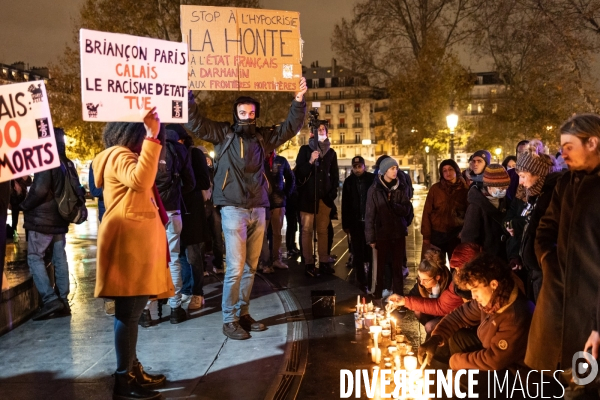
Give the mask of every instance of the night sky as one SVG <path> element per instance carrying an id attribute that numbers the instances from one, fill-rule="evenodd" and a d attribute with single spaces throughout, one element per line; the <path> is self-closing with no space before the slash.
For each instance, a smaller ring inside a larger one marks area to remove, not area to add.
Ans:
<path id="1" fill-rule="evenodd" d="M 23 61 L 31 66 L 43 66 L 55 61 L 62 52 L 66 42 L 71 43 L 74 30 L 72 19 L 77 16 L 79 8 L 84 0 L 0 0 L 0 37 L 2 41 L 0 48 L 0 63 L 9 64 L 18 61 Z M 319 60 L 322 66 L 329 65 L 332 57 L 330 42 L 333 25 L 343 17 L 351 18 L 354 0 L 261 0 L 262 8 L 296 11 L 301 12 L 301 33 L 305 42 L 303 65 L 310 65 L 311 61 Z"/>

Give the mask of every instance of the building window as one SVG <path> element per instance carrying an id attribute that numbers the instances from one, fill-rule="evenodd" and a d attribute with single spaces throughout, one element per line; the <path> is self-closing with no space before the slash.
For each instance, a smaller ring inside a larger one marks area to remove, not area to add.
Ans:
<path id="1" fill-rule="evenodd" d="M 344 158 L 346 157 L 345 148 L 346 147 L 340 147 L 340 158 Z"/>
<path id="2" fill-rule="evenodd" d="M 339 113 L 345 113 L 345 106 L 344 104 L 340 104 L 339 109 Z"/>
<path id="3" fill-rule="evenodd" d="M 360 103 L 355 103 L 354 107 L 354 111 L 355 113 L 359 113 L 360 111 Z"/>
<path id="4" fill-rule="evenodd" d="M 345 132 L 340 132 L 340 144 L 344 144 L 345 142 Z"/>
<path id="5" fill-rule="evenodd" d="M 355 96 L 356 98 L 360 98 L 361 92 L 360 90 L 355 90 Z"/>
<path id="6" fill-rule="evenodd" d="M 361 141 L 360 134 L 361 133 L 357 132 L 355 134 L 355 143 L 357 144 L 361 144 Z"/>
<path id="7" fill-rule="evenodd" d="M 497 103 L 493 103 L 492 108 L 492 113 L 496 113 L 497 111 L 497 107 L 498 107 Z"/>
<path id="8" fill-rule="evenodd" d="M 312 88 L 319 88 L 319 79 L 312 79 Z"/>
<path id="9" fill-rule="evenodd" d="M 331 107 L 330 105 L 326 105 L 325 113 L 328 114 L 332 113 L 331 112 Z"/>
<path id="10" fill-rule="evenodd" d="M 482 85 L 483 85 L 483 76 L 478 76 L 477 79 L 477 84 Z"/>
<path id="11" fill-rule="evenodd" d="M 478 113 L 480 114 L 483 113 L 484 107 L 484 105 L 483 104 L 479 104 L 477 105 L 478 109 Z"/>
<path id="12" fill-rule="evenodd" d="M 332 79 L 330 78 L 325 78 L 325 87 L 329 88 L 331 87 Z"/>
<path id="13" fill-rule="evenodd" d="M 355 117 L 354 120 L 353 128 L 362 128 L 361 118 L 359 117 Z"/>
<path id="14" fill-rule="evenodd" d="M 344 99 L 344 91 L 340 91 L 339 94 L 339 99 Z"/>
<path id="15" fill-rule="evenodd" d="M 312 97 L 314 101 L 315 100 L 318 100 L 318 93 L 314 92 Z"/>
<path id="16" fill-rule="evenodd" d="M 491 89 L 490 92 L 492 96 L 495 96 L 497 94 L 497 90 L 495 89 Z"/>
<path id="17" fill-rule="evenodd" d="M 346 128 L 345 119 L 346 118 L 339 118 L 339 127 L 337 128 Z"/>
<path id="18" fill-rule="evenodd" d="M 467 114 L 471 114 L 472 112 L 472 104 L 468 104 L 467 109 Z"/>
<path id="19" fill-rule="evenodd" d="M 326 92 L 325 95 L 326 95 L 326 99 L 330 99 L 330 92 Z"/>
<path id="20" fill-rule="evenodd" d="M 339 80 L 339 86 L 343 87 L 344 85 L 345 87 L 345 77 L 340 77 Z M 342 93 L 344 92 L 339 92 Z"/>
<path id="21" fill-rule="evenodd" d="M 328 131 L 330 129 L 331 125 L 331 121 L 330 119 L 326 119 Z"/>

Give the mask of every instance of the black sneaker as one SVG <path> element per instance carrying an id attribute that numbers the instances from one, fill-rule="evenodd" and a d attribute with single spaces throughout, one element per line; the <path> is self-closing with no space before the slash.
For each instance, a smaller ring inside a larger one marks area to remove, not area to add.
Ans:
<path id="1" fill-rule="evenodd" d="M 50 316 L 55 313 L 63 310 L 64 306 L 63 302 L 58 298 L 51 301 L 43 305 L 43 306 L 31 319 L 35 321 L 41 320 Z"/>
<path id="2" fill-rule="evenodd" d="M 321 273 L 331 275 L 335 274 L 335 270 L 334 269 L 331 265 L 330 263 L 320 263 L 319 270 L 320 268 Z"/>
<path id="3" fill-rule="evenodd" d="M 315 267 L 315 264 L 306 264 L 305 267 L 305 275 L 309 276 L 310 277 L 319 277 L 320 275 L 319 269 Z"/>
<path id="4" fill-rule="evenodd" d="M 245 315 L 240 317 L 239 323 L 242 328 L 246 331 L 263 331 L 267 329 L 265 325 L 255 320 L 248 314 Z"/>
<path id="5" fill-rule="evenodd" d="M 149 309 L 144 309 L 142 313 L 138 322 L 138 324 L 144 328 L 150 327 L 152 323 L 151 315 Z"/>
<path id="6" fill-rule="evenodd" d="M 185 310 L 180 306 L 175 308 L 171 308 L 170 323 L 173 324 L 177 324 L 183 322 L 187 320 L 187 314 Z"/>
<path id="7" fill-rule="evenodd" d="M 235 340 L 243 340 L 248 339 L 251 337 L 247 331 L 242 328 L 238 321 L 234 322 L 228 323 L 223 324 L 223 334 L 228 337 Z"/>

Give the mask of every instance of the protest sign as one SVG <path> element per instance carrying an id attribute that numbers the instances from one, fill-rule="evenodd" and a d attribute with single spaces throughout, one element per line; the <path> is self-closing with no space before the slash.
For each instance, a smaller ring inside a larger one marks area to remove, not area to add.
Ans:
<path id="1" fill-rule="evenodd" d="M 107 121 L 140 122 L 150 109 L 156 106 L 161 122 L 183 123 L 188 121 L 187 92 L 187 48 L 186 44 L 155 39 L 81 29 L 80 38 L 82 107 L 83 121 Z"/>
<path id="2" fill-rule="evenodd" d="M 0 86 L 0 183 L 56 167 L 60 165 L 54 134 L 46 89 L 43 81 L 31 81 Z"/>
<path id="3" fill-rule="evenodd" d="M 299 12 L 240 8 L 181 5 L 181 26 L 183 39 L 188 45 L 190 55 L 188 85 L 191 90 L 200 90 L 297 91 L 302 73 L 302 40 L 300 35 Z"/>

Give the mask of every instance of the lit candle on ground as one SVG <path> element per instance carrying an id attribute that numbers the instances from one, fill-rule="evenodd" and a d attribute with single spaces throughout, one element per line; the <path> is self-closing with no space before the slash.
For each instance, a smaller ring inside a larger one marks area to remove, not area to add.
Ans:
<path id="1" fill-rule="evenodd" d="M 417 367 L 417 358 L 413 356 L 405 356 L 404 359 L 404 364 L 407 371 L 412 371 L 416 369 Z"/>

